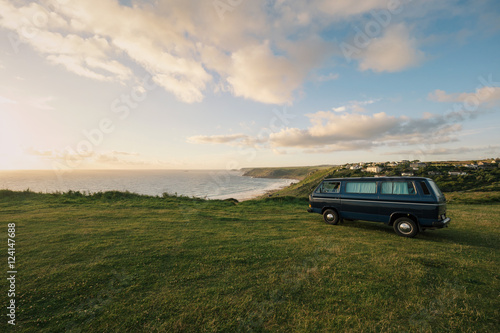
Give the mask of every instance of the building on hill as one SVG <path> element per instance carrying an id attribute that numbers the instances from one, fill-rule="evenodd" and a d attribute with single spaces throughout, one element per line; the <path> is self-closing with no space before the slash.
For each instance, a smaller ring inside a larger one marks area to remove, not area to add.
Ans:
<path id="1" fill-rule="evenodd" d="M 417 169 L 425 167 L 427 166 L 427 164 L 422 162 L 418 162 L 416 163 L 411 163 L 410 166 L 412 168 L 415 170 L 419 170 Z"/>
<path id="2" fill-rule="evenodd" d="M 382 168 L 378 166 L 369 166 L 371 167 L 367 167 L 366 170 L 367 172 L 378 173 L 382 171 Z"/>
<path id="3" fill-rule="evenodd" d="M 492 169 L 496 167 L 498 166 L 495 164 L 494 164 L 487 162 L 478 162 L 478 168 L 483 169 Z"/>
<path id="4" fill-rule="evenodd" d="M 453 171 L 449 171 L 448 174 L 452 176 L 464 176 L 468 175 L 467 172 Z"/>
<path id="5" fill-rule="evenodd" d="M 463 164 L 463 168 L 464 167 L 471 169 L 477 169 L 478 167 L 478 165 L 476 164 Z"/>
<path id="6" fill-rule="evenodd" d="M 404 172 L 400 175 L 402 176 L 406 176 L 410 177 L 415 175 L 414 174 L 413 172 Z"/>

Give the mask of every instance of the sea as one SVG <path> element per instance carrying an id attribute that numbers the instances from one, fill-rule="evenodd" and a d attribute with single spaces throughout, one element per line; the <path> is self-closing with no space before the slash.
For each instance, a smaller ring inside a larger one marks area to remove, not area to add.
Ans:
<path id="1" fill-rule="evenodd" d="M 233 198 L 240 201 L 250 199 L 264 194 L 270 191 L 286 187 L 297 180 L 290 179 L 279 179 L 257 178 L 243 176 L 243 172 L 234 170 L 98 170 L 73 170 L 62 173 L 49 170 L 21 170 L 19 171 L 0 171 L 0 189 L 5 189 L 17 191 L 23 191 L 28 189 L 34 192 L 51 193 L 57 192 L 78 191 L 86 194 L 108 191 L 127 191 L 144 195 L 161 196 L 164 192 L 173 195 L 213 199 L 224 199 Z"/>

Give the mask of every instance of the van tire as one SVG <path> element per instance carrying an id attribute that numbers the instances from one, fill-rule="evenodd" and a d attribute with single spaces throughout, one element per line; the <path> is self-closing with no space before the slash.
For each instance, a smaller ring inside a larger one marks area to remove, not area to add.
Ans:
<path id="1" fill-rule="evenodd" d="M 411 219 L 407 217 L 400 217 L 394 222 L 393 226 L 394 230 L 399 236 L 411 238 L 415 237 L 418 234 L 419 230 L 417 224 Z"/>
<path id="2" fill-rule="evenodd" d="M 323 213 L 324 222 L 331 225 L 336 225 L 338 224 L 340 219 L 338 214 L 335 210 L 331 209 L 326 209 Z"/>

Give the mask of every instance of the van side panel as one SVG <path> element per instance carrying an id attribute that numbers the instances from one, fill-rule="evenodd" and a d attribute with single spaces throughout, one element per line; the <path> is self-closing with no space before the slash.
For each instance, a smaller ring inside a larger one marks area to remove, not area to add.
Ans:
<path id="1" fill-rule="evenodd" d="M 426 227 L 432 227 L 434 222 L 438 221 L 440 216 L 446 213 L 445 212 L 446 203 L 443 203 L 439 204 L 435 203 L 433 204 L 428 204 L 423 206 L 423 209 L 422 216 L 419 220 L 420 225 Z"/>
<path id="2" fill-rule="evenodd" d="M 379 208 L 380 204 L 377 200 L 379 195 L 375 194 L 363 194 L 343 193 L 341 203 L 341 217 L 343 218 L 355 220 L 365 220 L 379 222 L 383 222 L 383 216 L 380 215 Z"/>
<path id="3" fill-rule="evenodd" d="M 359 220 L 364 220 L 381 222 L 383 218 L 380 214 L 378 199 L 377 182 L 374 180 L 362 181 L 362 182 L 354 180 L 343 182 L 341 190 L 341 217 L 348 219 Z"/>
<path id="4" fill-rule="evenodd" d="M 335 195 L 331 194 L 315 194 L 314 198 L 314 202 L 312 202 L 312 206 L 311 207 L 312 211 L 318 213 L 322 214 L 324 210 L 328 208 L 332 208 L 336 210 L 339 214 L 340 216 L 341 212 L 341 201 L 339 193 Z"/>
<path id="5" fill-rule="evenodd" d="M 412 202 L 409 202 L 410 198 L 404 198 L 407 196 L 397 195 L 380 195 L 380 200 L 378 204 L 380 211 L 381 216 L 383 216 L 383 223 L 389 223 L 392 215 L 401 213 L 407 215 L 411 215 L 418 219 L 422 216 L 422 212 L 423 206 L 418 203 L 418 196 L 411 196 Z"/>

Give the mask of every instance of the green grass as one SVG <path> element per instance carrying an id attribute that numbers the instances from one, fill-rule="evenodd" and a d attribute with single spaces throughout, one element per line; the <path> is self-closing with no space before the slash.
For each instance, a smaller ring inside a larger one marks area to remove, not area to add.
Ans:
<path id="1" fill-rule="evenodd" d="M 115 192 L 84 196 L 77 193 L 52 195 L 23 192 L 0 191 L 0 210 L 2 261 L 7 262 L 7 223 L 16 222 L 17 298 L 18 310 L 16 332 L 134 332 L 138 331 L 179 332 L 452 332 L 499 332 L 500 254 L 500 205 L 493 202 L 489 204 L 464 204 L 457 200 L 449 204 L 448 215 L 453 219 L 450 228 L 425 232 L 412 239 L 400 238 L 386 225 L 367 222 L 345 222 L 337 227 L 324 224 L 320 215 L 306 213 L 307 202 L 301 199 L 283 197 L 237 203 L 230 201 L 208 201 L 166 196 L 162 198 Z M 3 278 L 2 304 L 6 304 L 6 282 Z M 1 324 L 7 326 L 5 314 Z"/>

